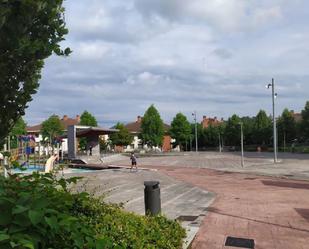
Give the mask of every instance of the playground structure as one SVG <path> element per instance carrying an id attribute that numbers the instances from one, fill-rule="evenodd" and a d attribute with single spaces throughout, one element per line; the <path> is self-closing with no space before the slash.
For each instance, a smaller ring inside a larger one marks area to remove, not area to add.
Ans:
<path id="1" fill-rule="evenodd" d="M 87 150 L 89 154 L 87 152 L 87 158 L 88 164 L 95 159 L 99 160 L 101 159 L 100 148 L 100 136 L 114 133 L 118 131 L 117 129 L 108 129 L 100 127 L 80 126 L 73 125 L 68 127 L 68 133 L 60 137 L 47 140 L 42 139 L 42 136 L 32 135 L 34 134 L 16 136 L 17 148 L 12 149 L 10 138 L 8 138 L 5 147 L 5 151 L 9 152 L 8 164 L 6 165 L 9 170 L 10 166 L 16 162 L 24 168 L 29 169 L 37 168 L 38 171 L 42 171 L 49 172 L 53 170 L 54 164 L 60 160 L 63 161 L 64 157 L 64 153 L 63 149 L 67 146 L 63 146 L 67 138 L 68 153 L 68 157 L 65 158 L 69 160 L 77 159 L 82 156 L 78 149 L 78 139 L 82 137 L 86 138 L 87 142 Z M 106 168 L 106 165 L 102 166 L 100 162 L 99 165 L 95 163 L 95 168 Z"/>
<path id="2" fill-rule="evenodd" d="M 61 151 L 60 149 L 60 145 L 62 142 L 62 138 L 57 138 L 53 139 L 51 143 L 43 143 L 33 135 L 21 135 L 16 137 L 17 141 L 17 148 L 11 148 L 10 138 L 5 146 L 5 151 L 9 152 L 10 156 L 8 162 L 10 164 L 17 162 L 23 167 L 28 167 L 30 166 L 38 169 L 47 166 L 47 161 L 53 157 L 57 153 L 57 157 L 51 163 L 49 160 L 48 167 L 48 172 L 50 172 L 54 165 L 55 161 L 59 159 L 59 155 Z M 63 153 L 61 153 L 61 157 L 63 160 Z"/>

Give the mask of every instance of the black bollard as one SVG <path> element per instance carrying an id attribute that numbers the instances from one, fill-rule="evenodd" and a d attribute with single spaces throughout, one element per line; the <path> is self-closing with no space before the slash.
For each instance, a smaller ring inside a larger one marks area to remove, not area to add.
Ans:
<path id="1" fill-rule="evenodd" d="M 145 187 L 144 192 L 145 212 L 146 215 L 150 214 L 151 215 L 155 215 L 160 214 L 161 210 L 161 205 L 160 192 L 159 181 L 145 181 L 144 184 Z"/>

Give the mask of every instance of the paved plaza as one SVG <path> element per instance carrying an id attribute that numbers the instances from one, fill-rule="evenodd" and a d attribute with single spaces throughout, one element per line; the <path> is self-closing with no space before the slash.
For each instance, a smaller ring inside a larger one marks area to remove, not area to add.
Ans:
<path id="1" fill-rule="evenodd" d="M 210 153 L 192 153 L 138 158 L 138 164 L 142 169 L 135 173 L 126 168 L 129 164 L 129 158 L 120 157 L 110 165 L 121 166 L 121 169 L 105 170 L 87 174 L 87 184 L 80 187 L 99 196 L 105 196 L 105 201 L 117 203 L 123 203 L 124 209 L 144 215 L 143 190 L 143 180 L 159 180 L 161 185 L 162 212 L 170 218 L 185 217 L 190 220 L 183 221 L 183 225 L 189 231 L 188 242 L 195 236 L 190 248 L 206 248 L 210 249 L 237 248 L 225 246 L 226 238 L 229 236 L 254 240 L 256 249 L 309 249 L 309 160 L 306 155 L 280 154 L 281 162 L 273 166 L 272 155 L 267 153 L 247 153 L 244 169 L 240 165 L 240 155 L 233 153 Z"/>
<path id="2" fill-rule="evenodd" d="M 304 249 L 309 248 L 309 182 L 282 179 L 276 178 L 217 171 L 207 169 L 181 168 L 172 171 L 167 167 L 160 170 L 166 174 L 212 192 L 216 193 L 216 199 L 209 209 L 196 238 L 191 248 L 205 248 L 214 249 L 231 248 L 224 246 L 225 242 L 227 236 L 254 239 L 256 244 L 256 249 Z"/>
<path id="3" fill-rule="evenodd" d="M 86 191 L 98 197 L 103 197 L 106 202 L 121 204 L 125 210 L 143 215 L 145 214 L 144 197 L 144 181 L 156 180 L 160 182 L 161 194 L 161 202 L 162 214 L 171 219 L 178 219 L 187 232 L 185 247 L 190 244 L 197 233 L 210 205 L 214 199 L 214 194 L 206 190 L 193 185 L 193 184 L 180 181 L 154 170 L 146 169 L 141 169 L 136 172 L 135 170 L 131 171 L 125 168 L 120 169 L 100 170 L 90 173 L 84 173 L 85 178 L 77 187 L 77 191 Z"/>
<path id="4" fill-rule="evenodd" d="M 169 166 L 176 167 L 205 168 L 214 169 L 224 171 L 245 173 L 292 178 L 297 179 L 309 179 L 309 154 L 304 154 L 279 153 L 279 162 L 275 166 L 273 163 L 273 153 L 268 153 L 246 152 L 244 162 L 246 163 L 242 169 L 241 164 L 241 160 L 240 153 L 227 153 L 205 152 L 200 152 L 198 153 L 192 152 L 190 153 L 182 153 L 163 156 L 143 157 L 139 158 L 138 161 L 140 166 Z M 125 158 L 113 163 L 119 165 L 129 165 L 130 161 Z"/>

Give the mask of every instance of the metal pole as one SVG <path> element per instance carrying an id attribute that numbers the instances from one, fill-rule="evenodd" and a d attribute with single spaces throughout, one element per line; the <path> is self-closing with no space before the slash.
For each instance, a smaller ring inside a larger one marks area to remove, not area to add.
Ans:
<path id="1" fill-rule="evenodd" d="M 63 150 L 64 152 L 63 147 L 63 142 L 61 142 L 61 160 L 63 163 L 63 155 L 64 153 Z"/>
<path id="2" fill-rule="evenodd" d="M 241 131 L 241 166 L 244 167 L 244 143 L 243 139 L 244 141 L 243 130 L 243 123 L 240 123 Z"/>
<path id="3" fill-rule="evenodd" d="M 286 132 L 284 130 L 284 153 L 286 150 Z"/>
<path id="4" fill-rule="evenodd" d="M 9 162 L 8 156 L 5 156 L 4 159 L 4 177 L 7 178 L 8 178 L 8 174 Z"/>
<path id="5" fill-rule="evenodd" d="M 273 145 L 274 149 L 274 163 L 277 163 L 277 137 L 276 124 L 275 107 L 275 87 L 274 78 L 272 78 L 272 96 L 273 118 L 273 141 L 274 147 Z"/>
<path id="6" fill-rule="evenodd" d="M 11 143 L 10 134 L 8 137 L 8 151 L 11 152 Z"/>
<path id="7" fill-rule="evenodd" d="M 196 148 L 196 152 L 198 152 L 198 142 L 197 138 L 198 140 L 197 135 L 197 124 L 196 111 L 194 111 L 194 115 L 195 125 L 195 136 Z"/>
<path id="8" fill-rule="evenodd" d="M 219 131 L 219 152 L 221 153 L 222 152 L 221 143 L 221 136 Z"/>
<path id="9" fill-rule="evenodd" d="M 7 137 L 5 138 L 4 151 L 5 151 L 9 150 L 7 148 Z"/>
<path id="10" fill-rule="evenodd" d="M 40 164 L 41 162 L 41 151 L 40 140 L 38 143 L 38 156 L 39 160 L 38 158 L 39 162 L 38 165 L 42 165 Z"/>

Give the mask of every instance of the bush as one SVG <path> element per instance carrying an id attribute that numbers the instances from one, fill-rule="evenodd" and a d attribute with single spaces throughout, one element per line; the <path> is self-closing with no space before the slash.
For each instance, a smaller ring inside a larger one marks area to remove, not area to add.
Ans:
<path id="1" fill-rule="evenodd" d="M 183 238 L 185 233 L 178 222 L 169 220 L 162 216 L 150 217 L 145 217 L 126 212 L 116 205 L 109 205 L 84 193 L 71 193 L 68 189 L 69 185 L 76 182 L 79 178 L 57 179 L 53 174 L 34 174 L 22 177 L 14 175 L 9 178 L 0 177 L 0 248 L 6 249 L 13 248 L 53 248 L 57 249 L 78 248 L 92 249 L 109 248 L 181 248 Z"/>

